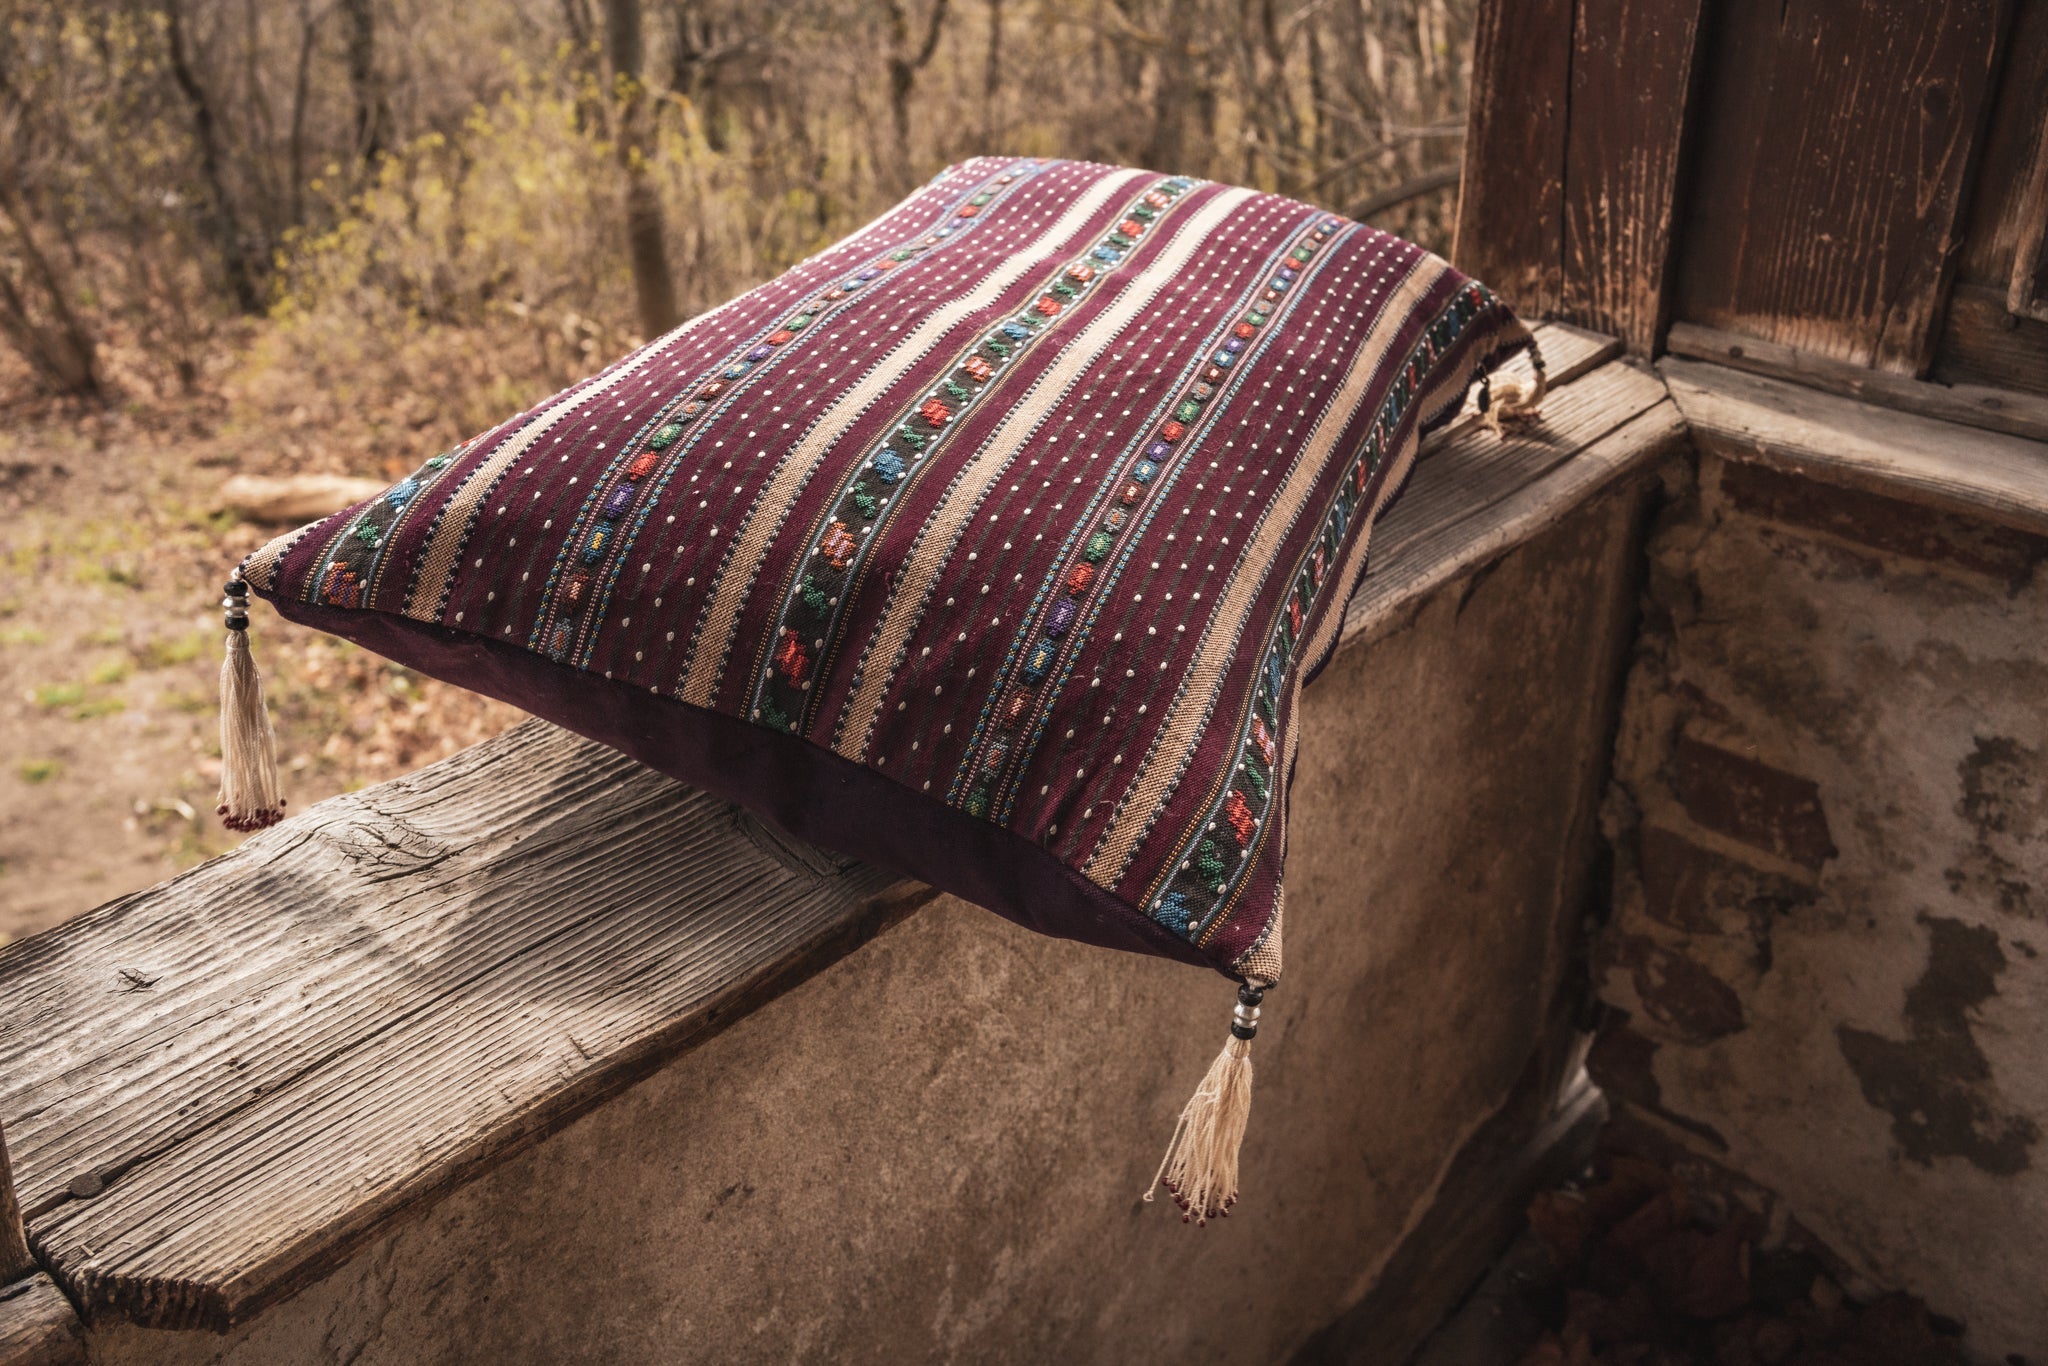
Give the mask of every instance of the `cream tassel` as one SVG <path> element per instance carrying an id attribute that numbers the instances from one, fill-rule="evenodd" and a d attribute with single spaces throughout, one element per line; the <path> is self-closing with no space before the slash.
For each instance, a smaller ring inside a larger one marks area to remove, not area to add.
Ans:
<path id="1" fill-rule="evenodd" d="M 1250 983 L 1240 987 L 1229 1038 L 1180 1116 L 1162 1164 L 1142 1199 L 1152 1201 L 1156 1187 L 1166 1188 L 1183 1211 L 1183 1221 L 1203 1226 L 1210 1217 L 1226 1217 L 1238 1194 L 1239 1153 L 1249 1116 L 1252 1085 L 1250 1043 L 1256 1032 L 1264 986 Z"/>
<path id="2" fill-rule="evenodd" d="M 1499 436 L 1504 436 L 1503 424 L 1531 421 L 1539 416 L 1540 403 L 1547 392 L 1546 366 L 1538 346 L 1532 338 L 1528 348 L 1534 376 L 1529 386 L 1510 380 L 1502 380 L 1497 392 L 1493 389 L 1490 375 L 1482 377 L 1478 402 L 1483 425 Z"/>
<path id="3" fill-rule="evenodd" d="M 238 569 L 226 585 L 222 605 L 227 633 L 226 652 L 221 674 L 221 730 L 222 770 L 217 811 L 228 829 L 240 831 L 258 830 L 278 822 L 284 814 L 285 799 L 280 795 L 274 736 L 267 711 L 262 684 L 247 641 L 248 588 Z"/>

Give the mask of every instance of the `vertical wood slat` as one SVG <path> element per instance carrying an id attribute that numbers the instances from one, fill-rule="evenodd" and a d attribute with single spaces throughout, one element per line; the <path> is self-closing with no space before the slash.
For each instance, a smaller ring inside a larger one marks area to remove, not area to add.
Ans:
<path id="1" fill-rule="evenodd" d="M 1454 261 L 1531 316 L 1550 316 L 1621 337 L 1638 354 L 1654 354 L 1669 315 L 1672 231 L 1681 153 L 1690 105 L 1702 0 L 1488 0 L 1479 15 Z"/>
<path id="2" fill-rule="evenodd" d="M 1569 123 L 1565 156 L 1564 221 L 1561 315 L 1578 325 L 1620 336 L 1633 353 L 1654 356 L 1668 324 L 1674 214 L 1684 136 L 1693 89 L 1702 0 L 1579 0 L 1574 24 Z"/>
<path id="3" fill-rule="evenodd" d="M 1967 194 L 1965 237 L 1956 268 L 1955 281 L 2008 291 L 2030 212 L 2048 208 L 2048 189 L 2032 182 L 2037 169 L 2048 161 L 2048 0 L 2021 0 L 2011 26 L 1990 117 L 1981 143 L 1977 170 Z"/>
<path id="4" fill-rule="evenodd" d="M 5 1285 L 35 1269 L 36 1264 L 27 1242 L 20 1205 L 15 1191 L 10 1163 L 7 1154 L 4 1129 L 0 1129 L 0 1285 Z"/>
<path id="5" fill-rule="evenodd" d="M 1677 300 L 1680 317 L 1856 364 L 1916 375 L 1926 372 L 1961 239 L 1962 204 L 1989 105 L 2010 9 L 2008 0 L 1957 0 L 1947 5 L 1901 5 L 1882 0 L 1716 0 L 1707 70 L 1711 84 L 1700 105 L 1696 164 L 1682 224 Z"/>
<path id="6" fill-rule="evenodd" d="M 1453 263 L 1488 284 L 1531 320 L 1557 311 L 1561 292 L 1564 168 L 1574 0 L 1485 0 L 1478 14 Z"/>

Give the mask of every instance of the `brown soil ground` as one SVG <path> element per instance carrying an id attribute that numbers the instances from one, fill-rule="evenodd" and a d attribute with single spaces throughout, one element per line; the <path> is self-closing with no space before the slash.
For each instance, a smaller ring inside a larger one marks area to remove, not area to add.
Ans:
<path id="1" fill-rule="evenodd" d="M 248 525 L 216 509 L 218 485 L 235 472 L 278 474 L 300 470 L 391 478 L 433 451 L 435 430 L 378 439 L 389 453 L 286 435 L 289 423 L 237 430 L 221 401 L 201 398 L 161 405 L 76 409 L 0 407 L 0 944 L 181 872 L 240 841 L 214 815 L 219 753 L 216 701 L 222 634 L 217 603 L 226 573 L 243 555 L 285 527 Z M 351 645 L 291 626 L 258 605 L 250 636 L 270 694 L 291 809 L 418 767 L 510 725 L 519 713 L 390 664 Z"/>

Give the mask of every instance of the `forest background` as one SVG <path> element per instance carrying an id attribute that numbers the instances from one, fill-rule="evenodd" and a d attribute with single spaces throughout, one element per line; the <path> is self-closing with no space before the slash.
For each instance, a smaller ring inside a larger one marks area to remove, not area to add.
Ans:
<path id="1" fill-rule="evenodd" d="M 948 163 L 983 153 L 1067 156 L 1214 178 L 1294 195 L 1446 250 L 1453 219 L 1475 0 L 486 0 L 0 0 L 0 943 L 151 883 L 235 843 L 214 817 L 219 580 L 238 558 L 283 527 L 227 505 L 230 478 L 352 474 L 386 480 L 853 230 Z M 427 763 L 515 722 L 517 713 L 264 614 L 259 640 L 294 808 Z"/>

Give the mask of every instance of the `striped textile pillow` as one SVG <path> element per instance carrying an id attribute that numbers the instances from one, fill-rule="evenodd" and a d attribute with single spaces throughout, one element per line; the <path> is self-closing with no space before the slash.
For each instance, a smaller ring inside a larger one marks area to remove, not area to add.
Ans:
<path id="1" fill-rule="evenodd" d="M 1413 244 L 1281 197 L 1180 177 L 1071 161 L 983 158 L 958 164 L 855 235 L 419 468 L 382 495 L 275 540 L 245 561 L 242 577 L 281 612 L 431 674 L 500 698 L 748 807 L 800 836 L 922 879 L 1047 933 L 1204 964 L 1262 986 L 1278 978 L 1286 803 L 1300 686 L 1329 656 L 1375 520 L 1405 481 L 1421 434 L 1456 411 L 1473 379 L 1530 339 L 1494 294 Z"/>

